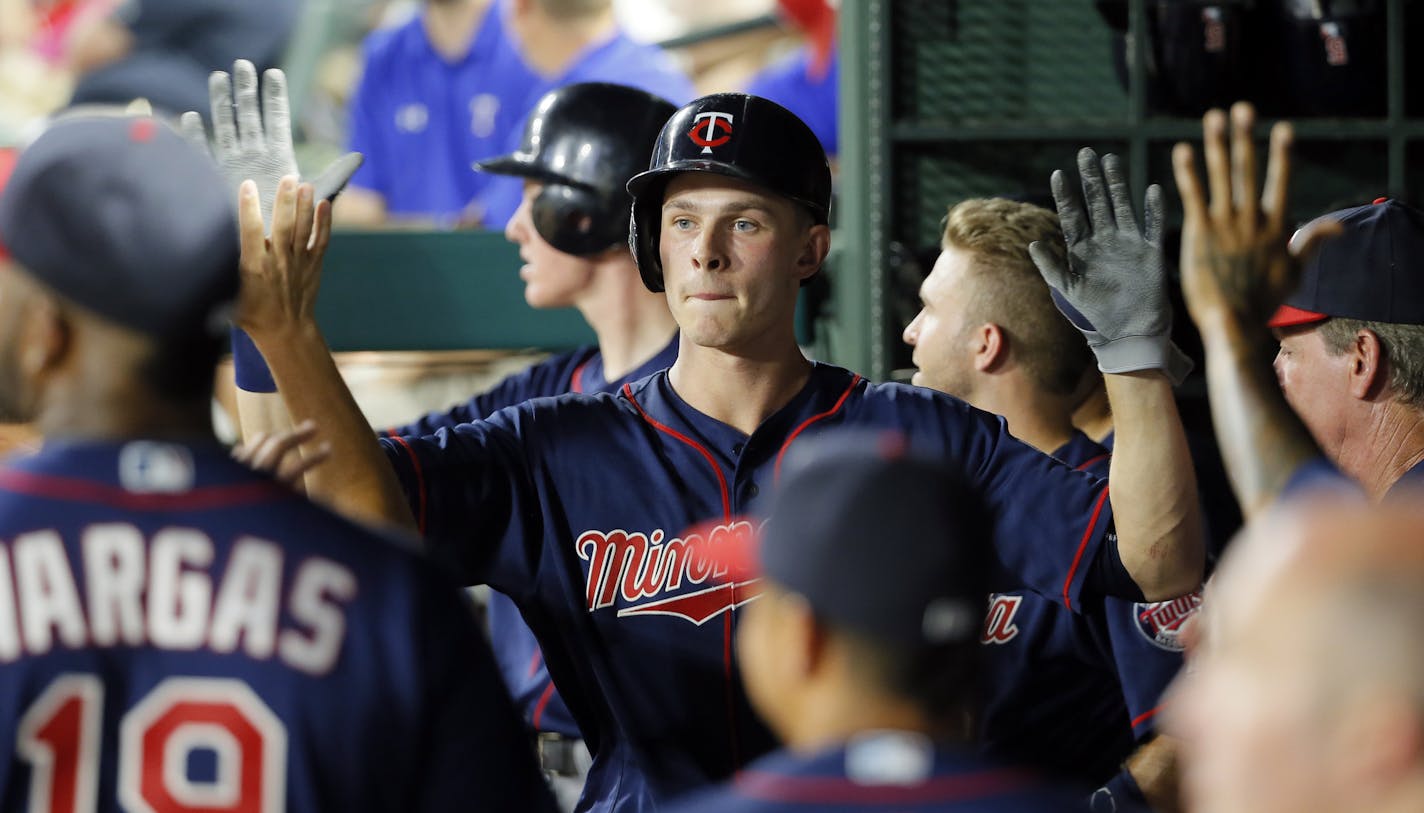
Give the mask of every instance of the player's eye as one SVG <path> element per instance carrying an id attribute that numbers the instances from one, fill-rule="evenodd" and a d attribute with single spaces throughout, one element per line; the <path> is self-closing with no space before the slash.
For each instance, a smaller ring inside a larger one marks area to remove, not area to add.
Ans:
<path id="1" fill-rule="evenodd" d="M 674 229 L 681 230 L 687 230 L 691 228 L 693 224 L 689 218 L 683 217 L 676 217 L 672 219 L 671 224 Z"/>
<path id="2" fill-rule="evenodd" d="M 734 231 L 748 232 L 756 229 L 757 225 L 754 221 L 742 218 L 734 221 L 732 227 Z"/>

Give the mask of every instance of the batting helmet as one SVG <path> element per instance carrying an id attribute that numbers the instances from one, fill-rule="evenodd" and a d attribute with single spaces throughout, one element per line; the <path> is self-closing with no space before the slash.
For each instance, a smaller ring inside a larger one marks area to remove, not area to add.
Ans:
<path id="1" fill-rule="evenodd" d="M 532 224 L 541 237 L 559 251 L 580 256 L 595 255 L 627 240 L 629 199 L 625 186 L 629 178 L 646 166 L 660 128 L 676 110 L 670 102 L 639 89 L 608 83 L 575 83 L 545 93 L 527 119 L 520 148 L 514 153 L 475 163 L 475 168 L 487 173 L 515 176 L 544 184 L 531 203 Z"/>
<path id="2" fill-rule="evenodd" d="M 701 97 L 680 109 L 662 127 L 648 169 L 629 180 L 627 190 L 634 197 L 629 240 L 645 285 L 656 293 L 664 290 L 659 244 L 663 191 L 672 176 L 686 172 L 710 172 L 750 182 L 807 207 L 818 224 L 828 224 L 832 192 L 831 173 L 824 149 L 810 128 L 791 112 L 767 99 L 740 93 L 722 93 Z"/>

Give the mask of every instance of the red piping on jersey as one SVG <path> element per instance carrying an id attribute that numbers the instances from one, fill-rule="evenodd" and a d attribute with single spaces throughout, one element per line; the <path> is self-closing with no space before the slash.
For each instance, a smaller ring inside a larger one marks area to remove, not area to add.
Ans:
<path id="1" fill-rule="evenodd" d="M 857 374 L 852 377 L 850 384 L 830 409 L 807 419 L 790 433 L 778 453 L 774 469 L 773 481 L 778 481 L 783 459 L 793 441 L 806 429 L 817 422 L 833 415 L 840 410 L 850 394 L 861 380 L 861 376 Z"/>
<path id="2" fill-rule="evenodd" d="M 833 805 L 854 804 L 904 805 L 965 800 L 990 796 L 1011 790 L 1020 790 L 1037 784 L 1030 775 L 1014 770 L 991 770 L 951 776 L 932 777 L 917 785 L 869 786 L 838 777 L 801 777 L 751 770 L 738 775 L 733 788 L 738 795 L 759 800 Z"/>
<path id="3" fill-rule="evenodd" d="M 395 427 L 387 428 L 384 433 L 385 437 L 392 439 L 396 439 L 400 437 L 400 436 Z"/>
<path id="4" fill-rule="evenodd" d="M 581 394 L 584 392 L 582 380 L 583 373 L 585 368 L 593 358 L 586 359 L 576 367 L 571 376 L 570 387 L 570 392 L 577 394 Z"/>
<path id="5" fill-rule="evenodd" d="M 197 487 L 181 493 L 135 493 L 120 487 L 90 480 L 12 470 L 0 472 L 0 488 L 19 494 L 36 497 L 102 504 L 127 510 L 147 511 L 200 510 L 232 507 L 275 500 L 291 494 L 274 483 L 263 481 L 226 485 Z"/>
<path id="6" fill-rule="evenodd" d="M 1111 456 L 1111 452 L 1106 452 L 1091 458 L 1075 467 L 1075 470 L 1082 471 L 1086 471 L 1095 464 Z"/>
<path id="7" fill-rule="evenodd" d="M 1109 488 L 1105 485 L 1094 507 L 1089 524 L 1080 542 L 1063 587 L 1063 598 L 1065 606 L 1070 610 L 1072 609 L 1071 598 L 1071 588 L 1076 572 L 1080 565 L 1088 543 L 1098 522 L 1103 507 L 1107 500 Z"/>
<path id="8" fill-rule="evenodd" d="M 537 702 L 532 716 L 531 725 L 537 730 L 539 729 L 543 714 L 553 694 L 555 687 L 551 680 L 541 694 Z"/>
<path id="9" fill-rule="evenodd" d="M 736 605 L 736 590 L 734 582 L 731 587 L 731 606 L 728 610 L 724 622 L 724 683 L 729 729 L 729 741 L 734 771 L 739 770 L 741 765 L 738 746 L 739 736 L 736 719 L 736 707 L 733 686 L 732 641 L 732 610 Z M 653 419 L 645 412 L 632 393 L 631 384 L 625 384 L 621 392 L 634 406 L 644 420 L 656 429 L 677 439 L 699 452 L 707 461 L 716 475 L 721 493 L 724 522 L 730 524 L 732 519 L 729 490 L 724 474 L 715 459 L 707 449 L 692 439 Z"/>
<path id="10" fill-rule="evenodd" d="M 1160 710 L 1162 706 L 1157 706 L 1139 715 L 1131 721 L 1130 727 L 1134 729 L 1138 726 L 1156 715 Z"/>
<path id="11" fill-rule="evenodd" d="M 725 523 L 731 523 L 731 512 L 729 490 L 724 474 L 715 459 L 705 447 L 688 437 L 665 425 L 660 423 L 649 416 L 633 396 L 630 384 L 625 384 L 622 390 L 623 394 L 635 407 L 643 419 L 657 430 L 669 435 L 690 446 L 704 457 L 716 475 L 720 489 Z"/>
<path id="12" fill-rule="evenodd" d="M 424 535 L 426 528 L 426 490 L 422 467 L 413 449 L 404 438 L 400 437 L 392 438 L 409 456 L 416 479 L 418 494 L 418 514 L 416 518 L 419 532 Z"/>
<path id="13" fill-rule="evenodd" d="M 527 677 L 533 677 L 536 673 L 542 661 L 542 650 L 536 649 L 530 662 L 527 672 Z"/>

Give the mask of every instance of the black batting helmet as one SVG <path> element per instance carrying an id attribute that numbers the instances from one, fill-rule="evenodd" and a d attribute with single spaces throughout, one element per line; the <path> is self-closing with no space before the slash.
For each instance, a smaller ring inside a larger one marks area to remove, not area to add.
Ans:
<path id="1" fill-rule="evenodd" d="M 537 233 L 555 249 L 574 255 L 594 255 L 624 242 L 629 234 L 627 216 L 630 199 L 625 187 L 629 178 L 646 167 L 661 126 L 676 111 L 673 103 L 636 88 L 608 83 L 577 83 L 554 89 L 543 96 L 529 116 L 518 152 L 475 163 L 476 170 L 520 177 L 545 185 L 531 203 L 531 217 Z"/>
<path id="2" fill-rule="evenodd" d="M 660 222 L 664 188 L 673 175 L 688 172 L 710 172 L 750 182 L 807 207 L 817 224 L 828 224 L 832 192 L 831 174 L 825 151 L 811 129 L 791 112 L 767 99 L 740 93 L 721 93 L 701 97 L 678 110 L 660 131 L 648 170 L 631 178 L 626 189 L 634 198 L 629 240 L 645 285 L 655 293 L 665 290 L 659 252 Z"/>

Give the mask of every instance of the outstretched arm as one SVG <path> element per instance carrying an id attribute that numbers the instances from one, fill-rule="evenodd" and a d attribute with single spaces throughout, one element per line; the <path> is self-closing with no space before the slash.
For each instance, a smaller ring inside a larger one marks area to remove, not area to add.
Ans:
<path id="1" fill-rule="evenodd" d="M 1210 407 L 1225 465 L 1237 499 L 1248 519 L 1258 515 L 1275 500 L 1301 465 L 1322 455 L 1305 426 L 1286 402 L 1271 364 L 1276 345 L 1266 325 L 1273 311 L 1299 281 L 1299 261 L 1288 248 L 1285 223 L 1293 133 L 1289 123 L 1278 123 L 1271 131 L 1269 161 L 1264 188 L 1259 197 L 1256 190 L 1256 157 L 1252 134 L 1255 117 L 1251 105 L 1239 102 L 1231 111 L 1230 152 L 1227 146 L 1227 116 L 1220 110 L 1209 111 L 1203 119 L 1204 146 L 1210 193 L 1209 204 L 1197 174 L 1192 146 L 1181 142 L 1173 151 L 1173 166 L 1185 213 L 1181 259 L 1183 296 L 1204 343 Z M 1319 240 L 1338 231 L 1338 224 L 1327 224 L 1304 236 L 1300 248 L 1302 255 Z"/>
<path id="2" fill-rule="evenodd" d="M 1145 230 L 1139 230 L 1125 174 L 1116 155 L 1108 155 L 1100 162 L 1093 150 L 1083 149 L 1077 158 L 1083 187 L 1081 198 L 1060 170 L 1052 175 L 1052 186 L 1068 251 L 1067 267 L 1037 242 L 1029 249 L 1063 314 L 1084 333 L 1102 371 L 1115 422 L 1116 438 L 1109 480 L 1120 560 L 1147 600 L 1160 600 L 1186 594 L 1200 585 L 1205 560 L 1194 470 L 1171 388 L 1190 370 L 1190 363 L 1170 341 L 1171 314 L 1161 253 L 1162 211 L 1160 188 L 1153 184 L 1146 195 Z"/>
<path id="3" fill-rule="evenodd" d="M 314 310 L 322 260 L 330 237 L 331 217 L 329 201 L 316 201 L 313 187 L 288 176 L 279 183 L 273 209 L 271 237 L 264 237 L 262 213 L 255 183 L 245 181 L 240 191 L 239 214 L 242 245 L 242 291 L 238 323 L 249 334 L 267 361 L 291 419 L 299 424 L 310 421 L 320 426 L 329 449 L 327 462 L 306 473 L 307 494 L 342 514 L 364 523 L 416 529 L 403 492 L 373 433 L 341 376 L 315 321 Z"/>

